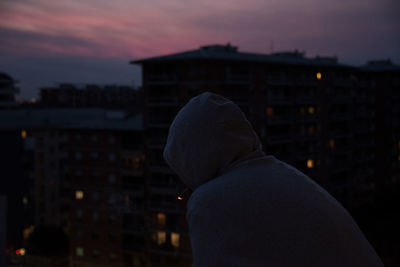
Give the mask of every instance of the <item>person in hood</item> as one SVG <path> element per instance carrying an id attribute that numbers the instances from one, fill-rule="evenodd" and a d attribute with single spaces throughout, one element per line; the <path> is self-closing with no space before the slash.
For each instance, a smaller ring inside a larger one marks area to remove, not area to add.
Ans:
<path id="1" fill-rule="evenodd" d="M 187 205 L 187 219 L 195 267 L 232 266 L 256 267 L 261 266 L 330 266 L 334 267 L 347 266 L 352 267 L 383 266 L 380 259 L 348 212 L 326 191 L 300 171 L 270 155 L 265 155 L 258 137 L 243 113 L 237 105 L 222 96 L 207 92 L 190 100 L 177 114 L 170 127 L 167 141 L 163 155 L 167 163 L 186 185 L 193 191 Z"/>

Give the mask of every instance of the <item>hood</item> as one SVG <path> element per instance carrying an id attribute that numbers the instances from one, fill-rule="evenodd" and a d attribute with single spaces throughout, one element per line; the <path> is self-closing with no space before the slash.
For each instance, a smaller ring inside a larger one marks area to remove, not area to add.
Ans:
<path id="1" fill-rule="evenodd" d="M 167 141 L 163 155 L 165 160 L 172 169 L 189 188 L 193 190 L 204 183 L 224 173 L 241 162 L 252 158 L 264 156 L 261 144 L 257 135 L 243 113 L 238 106 L 231 101 L 221 96 L 208 92 L 206 92 L 191 99 L 177 114 L 170 127 Z"/>

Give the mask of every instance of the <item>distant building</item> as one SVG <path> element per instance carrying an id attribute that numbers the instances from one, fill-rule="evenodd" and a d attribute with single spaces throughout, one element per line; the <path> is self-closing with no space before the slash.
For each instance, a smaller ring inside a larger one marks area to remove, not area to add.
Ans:
<path id="1" fill-rule="evenodd" d="M 72 84 L 61 84 L 57 87 L 45 87 L 40 89 L 40 101 L 39 105 L 42 107 L 54 107 L 58 108 L 62 107 L 85 108 L 91 107 L 104 108 L 109 108 L 131 110 L 139 112 L 142 106 L 141 95 L 141 91 L 135 88 L 127 86 L 107 85 L 108 86 L 92 85 L 87 85 L 82 87 Z"/>
<path id="2" fill-rule="evenodd" d="M 3 73 L 0 72 L 0 109 L 9 108 L 14 108 L 18 105 L 17 104 L 15 100 L 15 95 L 19 92 L 17 88 L 15 86 L 15 81 L 12 77 L 7 74 Z"/>
<path id="3" fill-rule="evenodd" d="M 204 46 L 199 49 L 169 55 L 137 60 L 130 63 L 142 65 L 143 87 L 146 101 L 144 120 L 149 171 L 149 204 L 151 208 L 149 216 L 156 219 L 161 213 L 165 226 L 148 225 L 149 229 L 167 243 L 172 244 L 176 234 L 180 237 L 181 246 L 176 251 L 160 246 L 150 250 L 152 263 L 158 266 L 190 266 L 190 249 L 184 216 L 186 211 L 174 201 L 179 184 L 176 175 L 167 166 L 162 157 L 169 126 L 179 109 L 192 97 L 204 91 L 210 91 L 225 96 L 239 105 L 253 125 L 262 142 L 265 152 L 293 165 L 324 186 L 349 209 L 370 203 L 373 199 L 379 184 L 399 182 L 400 148 L 398 101 L 400 76 L 400 67 L 389 63 L 376 62 L 361 68 L 340 63 L 334 57 L 323 57 L 307 58 L 299 51 L 268 54 L 260 54 L 239 52 L 237 48 L 228 44 Z M 148 243 L 156 242 L 149 238 Z"/>
<path id="4" fill-rule="evenodd" d="M 142 118 L 140 114 L 134 114 L 124 111 L 108 111 L 104 109 L 73 109 L 60 108 L 50 109 L 7 110 L 0 114 L 0 130 L 17 132 L 19 138 L 32 153 L 33 167 L 29 170 L 33 181 L 30 186 L 30 197 L 22 197 L 23 190 L 15 192 L 21 204 L 29 203 L 34 211 L 34 225 L 53 225 L 62 227 L 70 238 L 70 262 L 75 266 L 125 266 L 123 262 L 129 255 L 131 246 L 141 246 L 140 242 L 131 238 L 131 232 L 144 231 L 145 209 L 145 177 L 145 157 L 143 146 L 144 138 L 142 128 Z M 34 226 L 20 229 L 15 233 L 27 238 Z M 26 254 L 39 265 L 47 259 L 30 254 L 28 250 Z M 65 264 L 64 259 L 50 259 Z M 145 259 L 134 258 L 138 261 L 145 262 Z M 20 180 L 15 182 L 21 184 Z"/>

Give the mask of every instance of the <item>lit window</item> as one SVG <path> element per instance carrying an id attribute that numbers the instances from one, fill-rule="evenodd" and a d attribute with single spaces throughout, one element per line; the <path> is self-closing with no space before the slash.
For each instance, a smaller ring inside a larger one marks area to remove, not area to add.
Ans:
<path id="1" fill-rule="evenodd" d="M 157 213 L 157 221 L 158 225 L 163 226 L 166 224 L 166 215 L 163 213 Z"/>
<path id="2" fill-rule="evenodd" d="M 309 126 L 308 129 L 308 134 L 313 135 L 315 132 L 315 127 L 313 126 Z"/>
<path id="3" fill-rule="evenodd" d="M 77 247 L 76 250 L 76 255 L 79 256 L 84 256 L 84 249 L 81 247 Z"/>
<path id="4" fill-rule="evenodd" d="M 115 184 L 116 182 L 116 176 L 112 174 L 110 174 L 108 178 L 109 183 L 111 184 Z"/>
<path id="5" fill-rule="evenodd" d="M 307 168 L 313 168 L 314 166 L 314 161 L 312 159 L 308 159 L 307 162 Z"/>
<path id="6" fill-rule="evenodd" d="M 335 145 L 335 140 L 334 139 L 330 139 L 329 142 L 329 147 L 332 149 L 334 149 Z"/>
<path id="7" fill-rule="evenodd" d="M 273 117 L 273 107 L 266 107 L 266 115 L 269 117 Z"/>
<path id="8" fill-rule="evenodd" d="M 180 235 L 179 233 L 171 233 L 171 242 L 172 246 L 175 246 L 173 247 L 177 248 L 179 247 L 179 243 Z"/>
<path id="9" fill-rule="evenodd" d="M 308 113 L 312 115 L 313 114 L 315 113 L 315 108 L 311 106 L 309 107 L 308 108 Z"/>
<path id="10" fill-rule="evenodd" d="M 24 205 L 27 205 L 28 203 L 28 198 L 27 197 L 23 197 L 22 201 Z"/>
<path id="11" fill-rule="evenodd" d="M 27 131 L 26 130 L 22 130 L 21 133 L 21 137 L 22 139 L 26 139 L 27 135 Z"/>
<path id="12" fill-rule="evenodd" d="M 322 74 L 319 72 L 316 73 L 316 77 L 319 81 L 322 77 Z"/>
<path id="13" fill-rule="evenodd" d="M 35 228 L 36 227 L 32 225 L 28 227 L 23 230 L 23 235 L 24 239 L 28 239 L 30 235 L 33 231 Z"/>
<path id="14" fill-rule="evenodd" d="M 139 157 L 135 157 L 133 161 L 133 165 L 134 169 L 139 169 L 140 163 L 140 158 Z"/>
<path id="15" fill-rule="evenodd" d="M 76 190 L 75 193 L 75 198 L 78 199 L 83 199 L 84 195 L 84 192 L 81 190 Z"/>
<path id="16" fill-rule="evenodd" d="M 162 245 L 162 244 L 166 243 L 166 232 L 164 232 L 160 231 L 162 232 L 157 232 L 157 243 L 158 245 Z"/>

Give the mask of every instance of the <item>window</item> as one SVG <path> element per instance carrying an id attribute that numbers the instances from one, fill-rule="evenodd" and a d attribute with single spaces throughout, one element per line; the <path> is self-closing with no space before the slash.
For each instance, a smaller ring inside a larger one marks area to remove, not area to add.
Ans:
<path id="1" fill-rule="evenodd" d="M 81 160 L 82 159 L 82 155 L 81 152 L 76 152 L 75 155 L 75 159 L 77 160 Z"/>
<path id="2" fill-rule="evenodd" d="M 109 144 L 114 144 L 115 142 L 115 137 L 114 136 L 110 136 L 108 139 Z"/>
<path id="3" fill-rule="evenodd" d="M 140 158 L 139 157 L 135 157 L 133 161 L 133 165 L 134 169 L 139 169 L 140 165 Z"/>
<path id="4" fill-rule="evenodd" d="M 305 108 L 304 107 L 300 107 L 300 113 L 303 117 L 305 114 Z"/>
<path id="5" fill-rule="evenodd" d="M 114 161 L 115 159 L 115 154 L 113 153 L 109 153 L 109 157 L 108 155 L 109 159 L 109 161 Z"/>
<path id="6" fill-rule="evenodd" d="M 112 253 L 110 253 L 109 256 L 109 260 L 112 262 L 116 260 L 116 254 Z"/>
<path id="7" fill-rule="evenodd" d="M 310 159 L 308 159 L 307 162 L 307 168 L 311 168 L 310 169 L 314 167 L 314 160 Z"/>
<path id="8" fill-rule="evenodd" d="M 84 195 L 84 192 L 81 190 L 76 190 L 75 193 L 75 198 L 78 199 L 83 199 Z"/>
<path id="9" fill-rule="evenodd" d="M 316 73 L 316 78 L 319 80 L 321 80 L 322 76 L 323 75 L 319 72 Z"/>
<path id="10" fill-rule="evenodd" d="M 79 210 L 76 210 L 76 214 L 77 218 L 82 218 L 83 214 L 83 211 L 81 209 L 77 209 Z"/>
<path id="11" fill-rule="evenodd" d="M 92 200 L 97 201 L 99 198 L 99 193 L 97 192 L 92 192 Z"/>
<path id="12" fill-rule="evenodd" d="M 166 217 L 165 213 L 157 213 L 156 218 L 157 216 L 157 224 L 160 226 L 165 226 L 166 222 Z"/>
<path id="13" fill-rule="evenodd" d="M 157 243 L 158 245 L 162 245 L 162 244 L 166 243 L 166 232 L 160 231 L 159 233 L 158 231 L 156 235 L 157 239 Z"/>
<path id="14" fill-rule="evenodd" d="M 308 133 L 309 135 L 313 135 L 315 132 L 315 127 L 313 126 L 309 126 L 308 129 Z"/>
<path id="15" fill-rule="evenodd" d="M 180 235 L 181 234 L 172 232 L 171 235 L 171 242 L 172 246 L 175 246 L 173 247 L 177 248 L 179 247 L 179 243 Z"/>
<path id="16" fill-rule="evenodd" d="M 111 173 L 108 177 L 108 180 L 109 184 L 115 184 L 116 182 L 116 176 L 112 174 Z"/>
<path id="17" fill-rule="evenodd" d="M 99 156 L 98 152 L 91 152 L 91 158 L 93 159 L 97 159 Z"/>
<path id="18" fill-rule="evenodd" d="M 21 137 L 22 139 L 26 139 L 27 135 L 27 131 L 26 130 L 22 130 L 21 133 Z"/>
<path id="19" fill-rule="evenodd" d="M 273 117 L 273 112 L 274 114 L 273 110 L 273 107 L 266 107 L 266 115 L 271 118 Z"/>
<path id="20" fill-rule="evenodd" d="M 76 255 L 79 256 L 84 256 L 84 248 L 80 247 L 77 247 L 76 250 Z"/>
<path id="21" fill-rule="evenodd" d="M 308 112 L 311 116 L 312 115 L 315 113 L 315 108 L 311 106 L 309 107 L 308 108 Z"/>
<path id="22" fill-rule="evenodd" d="M 94 213 L 93 211 L 92 218 L 94 221 L 98 221 L 99 219 L 99 213 L 95 211 Z"/>
<path id="23" fill-rule="evenodd" d="M 334 139 L 330 139 L 329 142 L 329 147 L 332 149 L 334 149 L 335 145 L 335 140 Z"/>
<path id="24" fill-rule="evenodd" d="M 91 138 L 93 142 L 96 142 L 98 140 L 97 135 L 92 135 L 92 138 Z"/>
<path id="25" fill-rule="evenodd" d="M 98 258 L 100 254 L 99 250 L 95 249 L 92 251 L 92 255 L 94 258 Z"/>

